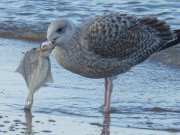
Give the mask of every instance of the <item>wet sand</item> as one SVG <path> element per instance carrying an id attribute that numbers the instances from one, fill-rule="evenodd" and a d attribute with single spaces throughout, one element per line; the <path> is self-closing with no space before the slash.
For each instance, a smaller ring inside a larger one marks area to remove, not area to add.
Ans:
<path id="1" fill-rule="evenodd" d="M 20 74 L 14 73 L 22 57 L 26 51 L 34 47 L 36 47 L 41 43 L 36 43 L 19 40 L 0 38 L 0 52 L 1 56 L 0 63 L 0 86 L 0 134 L 12 135 L 33 135 L 35 134 L 40 135 L 44 134 L 53 135 L 103 135 L 118 135 L 122 134 L 145 135 L 167 135 L 172 134 L 176 135 L 180 134 L 180 98 L 179 100 L 180 94 L 180 71 L 179 66 L 171 65 L 163 65 L 159 62 L 156 62 L 149 60 L 132 69 L 131 71 L 122 75 L 115 80 L 115 88 L 112 99 L 112 110 L 111 114 L 104 114 L 99 111 L 99 107 L 103 100 L 103 79 L 90 79 L 78 76 L 60 67 L 56 62 L 52 54 L 51 56 L 52 66 L 52 72 L 55 82 L 52 84 L 48 84 L 35 93 L 34 105 L 33 106 L 32 111 L 24 111 L 23 109 L 28 92 L 25 82 Z"/>
<path id="2" fill-rule="evenodd" d="M 176 45 L 178 46 L 175 46 L 171 48 L 164 50 L 152 56 L 150 59 L 154 61 L 158 61 L 169 66 L 175 66 L 180 67 L 180 45 Z"/>

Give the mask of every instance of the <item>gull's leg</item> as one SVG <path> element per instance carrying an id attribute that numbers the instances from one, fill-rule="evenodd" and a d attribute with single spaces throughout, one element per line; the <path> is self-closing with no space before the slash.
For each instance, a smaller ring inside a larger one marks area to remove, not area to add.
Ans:
<path id="1" fill-rule="evenodd" d="M 102 111 L 105 112 L 109 112 L 111 108 L 110 109 L 111 96 L 113 88 L 113 83 L 112 78 L 107 78 L 108 83 L 107 88 L 107 93 L 108 91 L 107 96 L 107 103 L 105 107 L 104 107 Z"/>
<path id="2" fill-rule="evenodd" d="M 107 102 L 107 91 L 108 83 L 108 79 L 106 78 L 104 78 L 104 88 L 105 86 L 104 95 L 104 102 L 103 106 L 102 104 L 100 108 L 102 109 L 106 106 Z"/>
<path id="3" fill-rule="evenodd" d="M 107 91 L 108 83 L 108 79 L 106 77 L 104 80 L 105 91 L 104 92 L 104 106 L 106 106 L 107 102 Z"/>

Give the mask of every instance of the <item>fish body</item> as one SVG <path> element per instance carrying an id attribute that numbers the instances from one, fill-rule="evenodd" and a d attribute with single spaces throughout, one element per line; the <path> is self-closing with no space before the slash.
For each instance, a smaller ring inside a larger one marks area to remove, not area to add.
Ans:
<path id="1" fill-rule="evenodd" d="M 24 78 L 26 82 L 29 92 L 26 102 L 25 109 L 31 109 L 33 102 L 33 98 L 35 90 L 36 91 L 41 87 L 47 83 L 49 83 L 53 82 L 53 80 L 51 72 L 51 65 L 49 57 L 50 53 L 51 53 L 55 46 L 52 44 L 52 40 L 51 42 L 44 42 L 41 46 L 41 47 L 34 48 L 29 51 L 26 52 L 20 63 L 20 64 L 17 69 L 16 72 L 19 72 Z"/>

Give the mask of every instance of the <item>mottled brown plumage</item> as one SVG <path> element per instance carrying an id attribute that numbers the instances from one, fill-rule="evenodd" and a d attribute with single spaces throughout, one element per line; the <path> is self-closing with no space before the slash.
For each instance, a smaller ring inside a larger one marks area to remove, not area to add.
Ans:
<path id="1" fill-rule="evenodd" d="M 138 19 L 136 17 L 118 13 L 112 13 L 114 14 L 109 14 L 95 17 L 89 20 L 88 20 L 81 24 L 80 28 L 83 27 L 81 36 L 85 36 L 84 37 L 87 41 L 88 46 L 91 50 L 105 58 L 117 58 L 120 60 L 126 59 L 130 59 L 135 60 L 133 64 L 137 64 L 141 62 L 165 45 L 168 41 L 173 38 L 173 34 L 170 29 L 169 25 L 166 24 L 166 22 L 158 20 L 156 17 L 152 16 L 143 17 Z"/>

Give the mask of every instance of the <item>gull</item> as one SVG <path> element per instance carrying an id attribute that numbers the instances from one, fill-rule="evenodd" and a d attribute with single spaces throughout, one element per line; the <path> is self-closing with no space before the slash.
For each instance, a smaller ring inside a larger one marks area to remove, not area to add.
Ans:
<path id="1" fill-rule="evenodd" d="M 47 41 L 54 41 L 55 46 L 54 50 L 54 54 L 55 58 L 59 65 L 68 70 L 79 75 L 89 78 L 104 78 L 104 102 L 100 109 L 104 112 L 110 112 L 111 108 L 110 106 L 112 90 L 113 90 L 113 79 L 118 75 L 126 72 L 130 70 L 134 66 L 144 61 L 153 54 L 160 51 L 180 43 L 180 30 L 171 30 L 170 26 L 164 21 L 159 20 L 156 16 L 146 16 L 139 18 L 133 15 L 124 14 L 118 13 L 110 13 L 93 17 L 93 18 L 86 20 L 77 26 L 71 21 L 67 19 L 58 19 L 52 22 L 49 27 L 47 31 Z"/>

